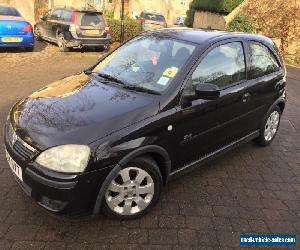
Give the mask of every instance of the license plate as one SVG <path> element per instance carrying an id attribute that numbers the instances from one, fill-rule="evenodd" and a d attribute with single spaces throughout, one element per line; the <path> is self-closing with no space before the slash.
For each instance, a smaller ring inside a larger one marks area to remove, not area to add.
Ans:
<path id="1" fill-rule="evenodd" d="M 86 30 L 85 33 L 89 35 L 99 35 L 100 33 L 100 31 L 98 30 Z"/>
<path id="2" fill-rule="evenodd" d="M 14 174 L 22 181 L 23 181 L 22 174 L 22 168 L 12 159 L 7 151 L 6 152 L 6 157 L 9 165 Z"/>
<path id="3" fill-rule="evenodd" d="M 10 43 L 22 42 L 23 40 L 23 38 L 17 37 L 5 37 L 1 38 L 2 43 L 3 42 Z"/>

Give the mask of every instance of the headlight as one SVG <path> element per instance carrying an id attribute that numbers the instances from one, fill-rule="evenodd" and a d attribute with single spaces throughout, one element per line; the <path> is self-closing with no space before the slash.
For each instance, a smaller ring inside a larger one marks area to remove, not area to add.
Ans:
<path id="1" fill-rule="evenodd" d="M 83 172 L 87 165 L 89 159 L 90 153 L 90 148 L 86 145 L 75 145 L 69 144 L 71 145 L 64 145 L 51 148 L 43 152 L 37 157 L 36 162 L 41 165 L 49 169 L 60 172 L 70 173 L 74 173 Z"/>

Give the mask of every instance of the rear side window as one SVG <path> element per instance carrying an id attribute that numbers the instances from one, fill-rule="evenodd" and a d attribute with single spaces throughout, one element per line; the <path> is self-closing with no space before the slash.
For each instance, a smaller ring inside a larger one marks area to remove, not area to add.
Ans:
<path id="1" fill-rule="evenodd" d="M 72 17 L 72 12 L 70 11 L 62 11 L 61 19 L 64 21 L 69 22 L 71 21 Z"/>
<path id="2" fill-rule="evenodd" d="M 196 85 L 200 83 L 209 83 L 217 85 L 219 88 L 223 88 L 234 83 L 241 81 L 246 79 L 245 60 L 243 46 L 241 42 L 233 42 L 231 43 L 223 44 L 211 50 L 204 58 L 200 63 L 194 72 L 192 76 L 192 85 Z"/>
<path id="3" fill-rule="evenodd" d="M 51 19 L 55 20 L 59 20 L 61 16 L 62 12 L 62 10 L 58 9 L 59 10 L 54 10 L 51 14 Z"/>
<path id="4" fill-rule="evenodd" d="M 0 15 L 9 16 L 17 16 L 17 17 L 21 16 L 19 12 L 14 8 L 5 6 L 0 6 Z"/>
<path id="5" fill-rule="evenodd" d="M 265 46 L 259 43 L 253 42 L 250 44 L 251 62 L 251 72 L 250 74 L 252 79 L 260 77 L 274 72 L 279 70 L 280 68 L 278 63 L 275 57 L 269 49 Z"/>
<path id="6" fill-rule="evenodd" d="M 165 22 L 165 20 L 164 16 L 150 13 L 145 13 L 144 15 L 144 19 L 147 20 L 162 22 Z"/>
<path id="7" fill-rule="evenodd" d="M 104 27 L 104 21 L 103 16 L 98 13 L 92 13 L 78 12 L 77 15 L 77 24 L 81 26 L 91 26 L 98 29 Z"/>

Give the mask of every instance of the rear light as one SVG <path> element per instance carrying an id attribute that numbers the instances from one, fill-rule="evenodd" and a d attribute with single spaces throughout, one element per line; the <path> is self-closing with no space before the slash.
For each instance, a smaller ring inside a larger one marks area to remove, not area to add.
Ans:
<path id="1" fill-rule="evenodd" d="M 73 11 L 72 13 L 71 22 L 74 24 L 78 23 L 77 22 L 77 13 Z"/>
<path id="2" fill-rule="evenodd" d="M 109 33 L 110 31 L 110 27 L 106 26 L 104 30 L 105 30 L 105 32 Z"/>
<path id="3" fill-rule="evenodd" d="M 24 27 L 23 26 L 22 32 L 32 32 L 33 31 L 33 27 L 29 24 L 27 25 Z"/>

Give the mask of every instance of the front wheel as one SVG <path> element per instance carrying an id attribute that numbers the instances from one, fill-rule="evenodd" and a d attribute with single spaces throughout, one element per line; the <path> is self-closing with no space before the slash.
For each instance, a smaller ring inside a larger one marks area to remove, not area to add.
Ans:
<path id="1" fill-rule="evenodd" d="M 104 206 L 103 208 L 106 215 L 120 219 L 135 219 L 141 216 L 150 210 L 155 204 L 159 198 L 162 186 L 162 177 L 159 169 L 155 161 L 148 157 L 141 157 L 134 160 L 120 171 L 111 181 L 104 198 Z"/>
<path id="2" fill-rule="evenodd" d="M 35 26 L 34 31 L 34 35 L 36 40 L 38 41 L 42 41 L 41 33 L 39 28 L 37 27 L 39 26 Z"/>
<path id="3" fill-rule="evenodd" d="M 272 110 L 267 113 L 265 120 L 264 118 L 263 124 L 260 130 L 260 134 L 258 138 L 255 140 L 258 145 L 262 146 L 266 146 L 270 144 L 272 142 L 276 135 L 277 134 L 280 122 L 281 114 L 282 113 L 280 108 L 277 106 L 275 106 Z"/>

